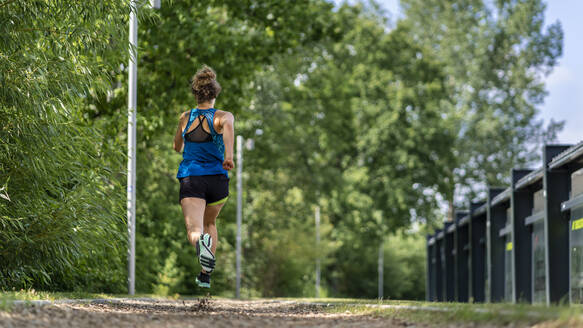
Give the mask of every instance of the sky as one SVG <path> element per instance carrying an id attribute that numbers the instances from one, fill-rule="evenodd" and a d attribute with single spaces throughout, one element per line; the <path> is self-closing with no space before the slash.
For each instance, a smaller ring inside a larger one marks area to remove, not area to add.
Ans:
<path id="1" fill-rule="evenodd" d="M 548 123 L 552 118 L 556 121 L 565 121 L 565 127 L 558 135 L 558 143 L 573 144 L 583 141 L 583 44 L 581 37 L 583 30 L 583 20 L 581 16 L 583 9 L 583 0 L 548 0 L 545 15 L 545 24 L 551 24 L 557 21 L 561 22 L 564 34 L 563 54 L 554 70 L 546 79 L 546 87 L 549 94 L 545 99 L 545 103 L 539 106 L 540 113 L 539 118 Z M 390 12 L 392 17 L 399 17 L 400 13 L 399 6 L 399 0 L 377 0 L 384 8 Z M 332 0 L 338 4 L 344 0 Z"/>

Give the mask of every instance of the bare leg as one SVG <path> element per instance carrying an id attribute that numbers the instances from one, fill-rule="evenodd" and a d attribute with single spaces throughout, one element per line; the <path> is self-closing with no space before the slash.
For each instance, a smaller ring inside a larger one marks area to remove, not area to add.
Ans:
<path id="1" fill-rule="evenodd" d="M 204 199 L 188 197 L 181 200 L 181 204 L 183 212 L 185 219 L 185 223 L 187 231 L 187 236 L 190 243 L 195 247 L 200 237 L 203 232 L 203 218 L 205 210 L 206 201 Z"/>
<path id="2" fill-rule="evenodd" d="M 216 250 L 218 242 L 218 234 L 216 226 L 216 219 L 221 210 L 225 203 L 217 205 L 210 206 L 206 206 L 204 213 L 204 218 L 203 222 L 204 226 L 204 232 L 209 234 L 212 238 L 213 242 L 211 248 L 212 253 L 216 255 Z"/>

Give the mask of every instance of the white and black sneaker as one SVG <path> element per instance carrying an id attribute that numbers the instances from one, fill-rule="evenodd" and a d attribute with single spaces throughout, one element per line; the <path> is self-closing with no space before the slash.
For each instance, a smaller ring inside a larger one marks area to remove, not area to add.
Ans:
<path id="1" fill-rule="evenodd" d="M 202 272 L 200 272 L 195 281 L 199 287 L 206 288 L 210 288 L 211 286 L 211 279 L 210 274 L 206 274 Z"/>
<path id="2" fill-rule="evenodd" d="M 212 242 L 212 237 L 208 234 L 204 233 L 200 238 L 196 246 L 198 258 L 203 270 L 209 274 L 214 271 L 215 265 L 215 257 L 211 250 Z"/>

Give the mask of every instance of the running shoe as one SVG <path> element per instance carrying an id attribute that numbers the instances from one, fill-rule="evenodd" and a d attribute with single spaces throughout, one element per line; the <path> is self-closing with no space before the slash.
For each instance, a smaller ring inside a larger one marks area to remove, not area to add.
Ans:
<path id="1" fill-rule="evenodd" d="M 212 243 L 212 239 L 210 235 L 205 233 L 200 238 L 196 246 L 197 250 L 197 254 L 201 265 L 204 271 L 209 274 L 214 270 L 215 264 L 215 257 L 211 250 Z"/>
<path id="2" fill-rule="evenodd" d="M 196 281 L 197 285 L 202 288 L 210 288 L 211 286 L 210 275 L 202 272 L 200 272 L 195 281 Z"/>

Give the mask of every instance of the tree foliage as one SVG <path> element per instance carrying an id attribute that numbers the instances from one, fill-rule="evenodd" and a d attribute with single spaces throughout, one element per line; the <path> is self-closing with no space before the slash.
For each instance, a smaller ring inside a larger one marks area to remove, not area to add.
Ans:
<path id="1" fill-rule="evenodd" d="M 480 0 L 422 0 L 402 0 L 405 19 L 411 27 L 410 37 L 430 49 L 443 64 L 443 68 L 448 77 L 448 84 L 452 86 L 452 105 L 448 114 L 458 119 L 458 136 L 454 151 L 458 162 L 454 171 L 456 184 L 450 184 L 460 198 L 482 196 L 486 185 L 499 186 L 508 184 L 510 168 L 531 165 L 540 158 L 539 149 L 545 141 L 556 140 L 556 134 L 562 127 L 564 123 L 552 121 L 545 127 L 537 115 L 546 94 L 543 78 L 551 72 L 562 52 L 563 33 L 560 23 L 556 22 L 545 27 L 544 22 L 545 3 L 541 0 L 502 0 L 493 2 Z"/>
<path id="2" fill-rule="evenodd" d="M 172 136 L 168 131 L 174 131 L 180 114 L 196 105 L 194 97 L 190 92 L 189 81 L 200 66 L 205 63 L 217 71 L 223 90 L 217 101 L 216 107 L 235 113 L 237 121 L 236 132 L 246 137 L 250 134 L 250 113 L 246 110 L 255 95 L 254 80 L 259 71 L 273 60 L 274 55 L 283 53 L 292 48 L 315 41 L 327 34 L 331 27 L 327 19 L 332 13 L 332 5 L 323 1 L 298 1 L 290 2 L 268 1 L 180 1 L 164 7 L 141 24 L 140 33 L 139 112 L 138 176 L 137 191 L 139 201 L 137 207 L 138 229 L 137 278 L 139 290 L 150 291 L 160 283 L 159 272 L 163 271 L 172 253 L 178 254 L 175 263 L 185 272 L 193 273 L 199 268 L 193 248 L 188 243 L 184 229 L 184 222 L 178 200 L 178 185 L 175 177 L 180 157 L 171 148 Z M 231 183 L 231 199 L 218 218 L 219 238 L 219 264 L 227 269 L 213 273 L 213 289 L 219 293 L 225 290 L 231 290 L 235 280 L 234 269 L 235 219 L 233 202 L 235 194 Z M 113 99 L 98 99 L 100 105 L 92 115 L 113 117 L 124 106 L 125 92 L 122 88 Z M 185 275 L 167 292 L 194 293 L 196 289 L 192 275 Z M 125 85 L 125 74 L 117 76 L 121 85 Z M 119 124 L 116 129 L 123 133 L 124 126 Z"/>
<path id="3" fill-rule="evenodd" d="M 124 274 L 122 242 L 123 192 L 122 155 L 110 140 L 104 140 L 98 130 L 83 122 L 84 99 L 93 94 L 103 93 L 109 86 L 110 71 L 125 57 L 127 36 L 124 22 L 128 11 L 128 1 L 102 1 L 98 4 L 63 1 L 4 1 L 0 6 L 0 147 L 0 182 L 3 196 L 0 201 L 0 287 L 40 287 L 52 289 L 72 289 L 78 287 L 100 290 L 120 290 Z"/>
<path id="4" fill-rule="evenodd" d="M 309 208 L 320 205 L 334 229 L 330 232 L 331 251 L 325 273 L 330 295 L 374 297 L 376 280 L 354 278 L 375 276 L 377 247 L 386 233 L 410 223 L 412 207 L 417 209 L 417 216 L 435 220 L 436 203 L 431 191 L 448 192 L 443 179 L 450 174 L 451 148 L 455 139 L 449 120 L 440 115 L 449 97 L 439 63 L 407 39 L 407 26 L 400 25 L 390 33 L 386 31 L 386 20 L 361 6 L 344 6 L 339 9 L 334 18 L 342 37 L 336 40 L 327 39 L 314 46 L 305 47 L 292 56 L 286 55 L 265 70 L 257 81 L 258 96 L 250 110 L 254 115 L 256 148 L 247 156 L 247 164 L 253 209 L 248 218 L 254 233 L 260 236 L 269 232 L 272 226 L 285 227 L 303 208 L 305 218 L 311 217 Z M 254 198 L 284 199 L 292 187 L 300 191 L 305 203 L 290 215 L 270 218 L 274 223 L 265 223 L 267 209 L 279 214 L 279 202 L 255 204 Z M 250 250 L 263 249 L 251 235 Z M 306 276 L 313 270 L 311 266 L 305 270 Z"/>
<path id="5" fill-rule="evenodd" d="M 216 69 L 223 90 L 215 106 L 235 113 L 236 132 L 255 145 L 246 149 L 242 178 L 230 173 L 231 181 L 244 180 L 243 296 L 313 296 L 315 259 L 321 259 L 324 296 L 376 297 L 378 249 L 385 246 L 385 295 L 395 298 L 423 298 L 424 237 L 406 232 L 412 223 L 430 225 L 441 220 L 440 196 L 453 200 L 455 191 L 482 181 L 492 184 L 503 182 L 505 169 L 532 160 L 527 148 L 542 138 L 552 138 L 559 125 L 551 125 L 541 134 L 542 123 L 534 119 L 545 90 L 540 78 L 555 66 L 563 35 L 558 24 L 542 31 L 543 6 L 539 0 L 499 1 L 488 7 L 478 0 L 422 1 L 404 0 L 406 17 L 392 27 L 376 5 L 334 5 L 322 0 L 279 1 L 189 0 L 166 3 L 156 12 L 140 1 L 139 56 L 137 204 L 137 291 L 164 294 L 198 294 L 193 280 L 199 268 L 193 247 L 187 242 L 175 175 L 181 156 L 170 148 L 179 114 L 197 105 L 188 85 L 192 76 L 203 63 Z M 15 1 L 0 3 L 0 170 L 0 288 L 29 286 L 67 290 L 79 288 L 124 292 L 125 266 L 124 198 L 127 95 L 127 26 L 128 1 L 84 4 L 48 0 L 31 2 Z M 235 282 L 235 184 L 231 182 L 231 197 L 218 219 L 218 268 L 213 274 L 213 293 L 232 296 Z M 316 205 L 321 208 L 321 243 L 316 245 L 313 216 Z"/>

